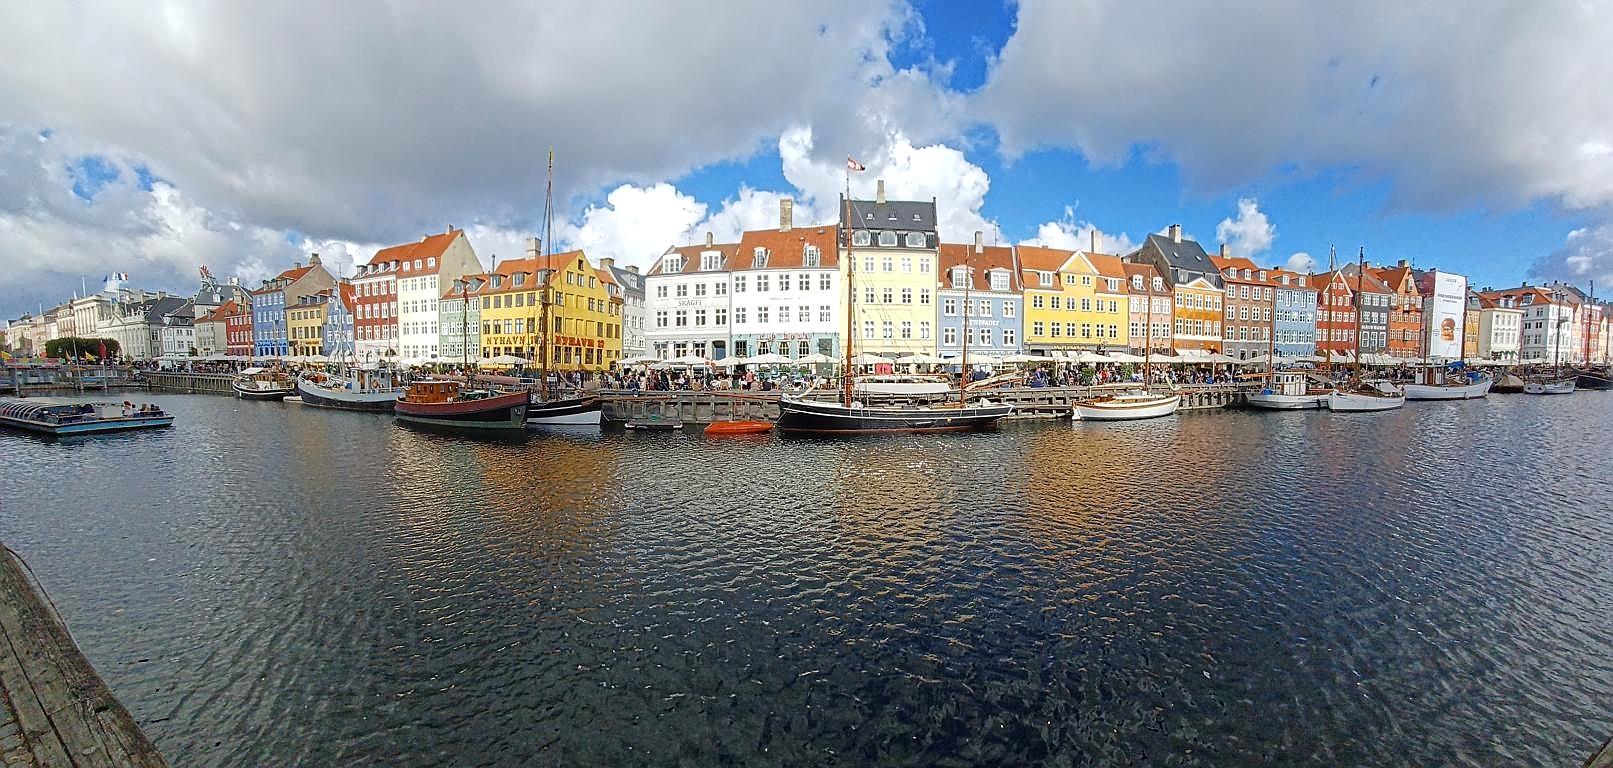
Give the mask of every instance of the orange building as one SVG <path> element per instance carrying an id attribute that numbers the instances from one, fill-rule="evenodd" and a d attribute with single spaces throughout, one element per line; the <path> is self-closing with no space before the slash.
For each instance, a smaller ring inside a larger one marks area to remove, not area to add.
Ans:
<path id="1" fill-rule="evenodd" d="M 1403 359 L 1417 359 L 1423 356 L 1423 313 L 1422 296 L 1418 289 L 1413 271 L 1406 260 L 1400 260 L 1395 267 L 1368 268 L 1368 274 L 1386 284 L 1393 292 L 1388 313 L 1386 351 L 1390 356 Z"/>

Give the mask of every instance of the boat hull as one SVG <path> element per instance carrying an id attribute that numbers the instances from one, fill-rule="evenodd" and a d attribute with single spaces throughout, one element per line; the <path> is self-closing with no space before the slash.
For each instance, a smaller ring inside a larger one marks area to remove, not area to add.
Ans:
<path id="1" fill-rule="evenodd" d="M 530 403 L 527 411 L 526 422 L 527 426 L 581 426 L 598 425 L 601 421 L 602 406 L 598 398 L 591 397 L 546 401 L 534 401 Z"/>
<path id="2" fill-rule="evenodd" d="M 1371 412 L 1389 410 L 1402 407 L 1407 399 L 1402 395 L 1370 395 L 1335 391 L 1326 396 L 1329 410 L 1337 412 Z"/>
<path id="3" fill-rule="evenodd" d="M 67 424 L 53 424 L 22 419 L 15 419 L 0 417 L 0 426 L 42 434 L 58 436 L 91 435 L 145 429 L 170 427 L 174 421 L 174 417 L 170 415 L 149 417 L 132 417 Z"/>
<path id="4" fill-rule="evenodd" d="M 976 431 L 993 427 L 1001 419 L 1012 413 L 1013 406 L 1005 404 L 975 405 L 952 408 L 906 408 L 845 406 L 840 404 L 784 399 L 780 403 L 780 417 L 777 427 L 781 432 L 805 434 L 866 434 Z"/>
<path id="5" fill-rule="evenodd" d="M 1277 393 L 1266 393 L 1262 392 L 1246 395 L 1246 405 L 1258 409 L 1277 410 L 1326 409 L 1326 395 L 1293 395 Z"/>
<path id="6" fill-rule="evenodd" d="M 1613 374 L 1587 373 L 1579 373 L 1576 378 L 1576 385 L 1577 389 L 1598 390 L 1606 390 L 1613 389 Z"/>
<path id="7" fill-rule="evenodd" d="M 473 400 L 458 400 L 436 403 L 412 403 L 406 400 L 397 400 L 394 411 L 400 421 L 461 429 L 524 429 L 529 402 L 528 394 L 521 392 Z"/>
<path id="8" fill-rule="evenodd" d="M 713 422 L 704 429 L 704 434 L 711 436 L 744 435 L 770 432 L 774 427 L 774 423 L 763 421 L 742 421 L 731 421 Z"/>
<path id="9" fill-rule="evenodd" d="M 1164 396 L 1143 398 L 1130 398 L 1122 397 L 1107 401 L 1087 401 L 1077 402 L 1072 408 L 1072 417 L 1077 420 L 1086 421 L 1115 421 L 1157 418 L 1174 414 L 1180 406 L 1181 395 Z"/>
<path id="10" fill-rule="evenodd" d="M 305 380 L 298 380 L 297 389 L 304 404 L 315 407 L 364 412 L 392 412 L 398 399 L 403 393 L 402 389 L 361 392 L 353 392 L 318 386 Z"/>
<path id="11" fill-rule="evenodd" d="M 1528 381 L 1524 386 L 1523 392 L 1527 394 L 1550 395 L 1573 394 L 1576 388 L 1574 379 L 1566 379 L 1561 381 L 1545 382 Z"/>
<path id="12" fill-rule="evenodd" d="M 290 384 L 282 388 L 263 389 L 252 387 L 244 387 L 238 382 L 233 382 L 232 387 L 239 398 L 249 400 L 280 400 L 292 394 L 294 390 Z"/>
<path id="13" fill-rule="evenodd" d="M 1459 400 L 1485 398 L 1489 392 L 1492 382 L 1488 378 L 1478 382 L 1460 385 L 1429 385 L 1410 383 L 1404 385 L 1406 400 Z"/>

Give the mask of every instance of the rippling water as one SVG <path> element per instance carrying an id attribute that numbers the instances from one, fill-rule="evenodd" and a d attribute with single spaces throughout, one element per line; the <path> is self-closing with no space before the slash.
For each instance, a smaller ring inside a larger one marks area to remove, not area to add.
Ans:
<path id="1" fill-rule="evenodd" d="M 181 416 L 173 431 L 55 443 L 0 433 L 0 536 L 33 564 L 94 664 L 174 765 L 621 765 L 625 764 L 864 765 L 1576 765 L 1613 731 L 1613 562 L 1612 395 L 1585 392 L 1569 398 L 1498 397 L 1471 403 L 1415 404 L 1391 414 L 1221 413 L 1130 424 L 1024 424 L 981 435 L 840 441 L 578 433 L 476 441 L 410 430 L 387 418 L 201 396 L 156 398 Z"/>

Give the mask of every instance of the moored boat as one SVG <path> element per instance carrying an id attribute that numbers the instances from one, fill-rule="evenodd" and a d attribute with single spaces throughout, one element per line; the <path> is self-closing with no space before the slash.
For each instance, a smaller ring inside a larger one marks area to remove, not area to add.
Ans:
<path id="1" fill-rule="evenodd" d="M 1591 369 L 1578 372 L 1575 378 L 1576 389 L 1605 390 L 1613 389 L 1613 373 L 1605 369 Z"/>
<path id="2" fill-rule="evenodd" d="M 1364 382 L 1335 388 L 1328 396 L 1327 406 L 1329 410 L 1337 412 L 1368 412 L 1389 410 L 1402 407 L 1407 399 L 1403 393 L 1392 393 L 1381 387 Z"/>
<path id="3" fill-rule="evenodd" d="M 1467 380 L 1439 383 L 1408 383 L 1403 386 L 1406 400 L 1459 400 L 1483 398 L 1487 395 L 1493 382 L 1488 376 L 1482 376 L 1475 380 Z"/>
<path id="4" fill-rule="evenodd" d="M 1515 394 L 1524 392 L 1525 381 L 1513 373 L 1504 373 L 1497 379 L 1496 379 L 1490 390 L 1491 393 L 1502 394 Z"/>
<path id="5" fill-rule="evenodd" d="M 1179 394 L 1159 394 L 1143 391 L 1100 397 L 1078 401 L 1072 407 L 1072 419 L 1086 421 L 1102 421 L 1135 420 L 1161 417 L 1174 414 L 1180 405 L 1181 398 Z"/>
<path id="6" fill-rule="evenodd" d="M 719 436 L 742 435 L 764 433 L 772 430 L 774 426 L 772 422 L 749 420 L 730 420 L 710 423 L 703 431 L 708 436 Z"/>
<path id="7" fill-rule="evenodd" d="M 1525 382 L 1523 392 L 1529 394 L 1549 395 L 1570 394 L 1574 393 L 1576 388 L 1576 382 L 1574 378 L 1563 378 L 1561 379 L 1536 379 Z"/>
<path id="8" fill-rule="evenodd" d="M 390 412 L 407 388 L 395 384 L 389 372 L 363 370 L 354 370 L 352 377 L 323 374 L 304 375 L 297 380 L 297 391 L 304 404 L 316 407 L 367 412 Z"/>
<path id="9" fill-rule="evenodd" d="M 780 417 L 777 427 L 781 432 L 827 434 L 870 434 L 904 432 L 955 432 L 980 430 L 989 428 L 1013 412 L 1013 406 L 982 400 L 972 403 L 950 403 L 931 406 L 892 405 L 888 406 L 869 406 L 857 401 L 847 404 L 798 399 L 782 398 L 780 402 Z"/>
<path id="10" fill-rule="evenodd" d="M 280 371 L 258 367 L 243 369 L 232 382 L 232 387 L 238 397 L 253 400 L 280 400 L 294 392 L 296 387 L 290 376 Z"/>
<path id="11" fill-rule="evenodd" d="M 601 421 L 602 403 L 598 397 L 590 395 L 553 399 L 543 399 L 535 394 L 529 404 L 526 419 L 527 426 L 576 426 L 599 425 Z"/>
<path id="12" fill-rule="evenodd" d="M 31 400 L 0 398 L 0 425 L 37 433 L 58 436 L 83 435 L 172 426 L 174 417 L 156 405 L 135 405 L 129 402 L 117 403 L 104 402 L 82 403 L 69 403 L 47 400 Z"/>
<path id="13" fill-rule="evenodd" d="M 468 388 L 460 382 L 451 380 L 429 380 L 412 383 L 393 408 L 400 421 L 466 429 L 524 429 L 530 395 L 525 392 L 510 393 Z"/>
<path id="14" fill-rule="evenodd" d="M 1310 387 L 1306 374 L 1294 372 L 1282 372 L 1274 375 L 1272 381 L 1258 393 L 1251 393 L 1246 396 L 1246 404 L 1255 408 L 1273 410 L 1324 409 L 1330 389 Z"/>

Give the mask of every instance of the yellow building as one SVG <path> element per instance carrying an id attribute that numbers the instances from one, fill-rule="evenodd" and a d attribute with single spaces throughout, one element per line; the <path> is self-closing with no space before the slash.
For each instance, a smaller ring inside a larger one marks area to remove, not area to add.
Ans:
<path id="1" fill-rule="evenodd" d="M 286 307 L 286 313 L 290 355 L 312 355 L 323 354 L 323 327 L 325 323 L 328 294 L 322 292 L 300 297 L 299 303 Z"/>
<path id="2" fill-rule="evenodd" d="M 1127 326 L 1128 312 L 1123 267 L 1118 257 L 1034 246 L 1017 246 L 1024 293 L 1024 344 L 1027 351 L 1041 352 L 1110 349 L 1124 349 L 1128 342 Z"/>
<path id="3" fill-rule="evenodd" d="M 855 294 L 852 349 L 856 354 L 873 354 L 891 357 L 919 354 L 936 355 L 936 292 L 939 241 L 934 202 L 886 201 L 882 179 L 875 200 L 845 200 L 844 225 L 850 243 L 842 261 L 848 267 Z"/>
<path id="4" fill-rule="evenodd" d="M 547 256 L 537 254 L 534 240 L 528 247 L 528 257 L 499 263 L 472 298 L 479 298 L 481 329 L 480 347 L 482 357 L 512 355 L 530 360 L 530 368 L 544 364 L 542 320 L 545 314 L 543 296 L 547 296 L 549 324 L 547 364 L 552 371 L 596 371 L 606 369 L 621 357 L 622 295 L 611 290 L 614 280 L 590 263 L 583 252 L 575 251 Z"/>
<path id="5" fill-rule="evenodd" d="M 1130 346 L 1129 331 L 1129 294 L 1123 260 L 1117 255 L 1088 252 L 1084 257 L 1096 272 L 1094 296 L 1094 310 L 1091 321 L 1098 344 L 1106 351 L 1110 350 L 1125 351 Z"/>

